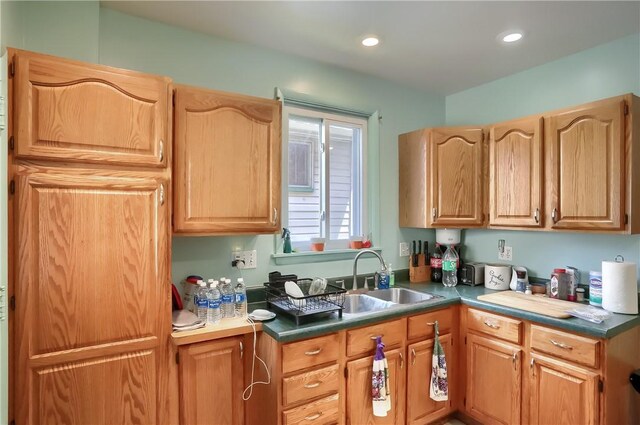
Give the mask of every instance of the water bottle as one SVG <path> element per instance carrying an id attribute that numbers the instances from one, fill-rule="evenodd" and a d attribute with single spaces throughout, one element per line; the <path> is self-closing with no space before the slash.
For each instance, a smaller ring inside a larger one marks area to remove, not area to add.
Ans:
<path id="1" fill-rule="evenodd" d="M 198 288 L 196 292 L 197 300 L 197 315 L 199 320 L 206 322 L 207 318 L 208 303 L 207 296 L 207 290 L 205 282 L 200 280 L 198 283 Z"/>
<path id="2" fill-rule="evenodd" d="M 450 245 L 445 252 L 442 261 L 442 265 L 443 275 L 442 279 L 444 286 L 448 287 L 452 287 L 457 285 L 457 266 L 459 259 L 457 252 Z"/>
<path id="3" fill-rule="evenodd" d="M 247 311 L 247 306 L 246 287 L 243 278 L 238 278 L 237 283 L 234 289 L 235 295 L 235 317 L 246 317 Z"/>
<path id="4" fill-rule="evenodd" d="M 225 279 L 221 283 L 220 291 L 221 295 L 222 319 L 232 319 L 235 315 L 235 294 L 230 279 L 223 278 Z"/>
<path id="5" fill-rule="evenodd" d="M 209 280 L 210 284 L 209 287 L 208 296 L 207 323 L 214 324 L 220 322 L 221 318 L 221 296 L 220 292 L 217 287 L 218 281 L 211 279 Z"/>

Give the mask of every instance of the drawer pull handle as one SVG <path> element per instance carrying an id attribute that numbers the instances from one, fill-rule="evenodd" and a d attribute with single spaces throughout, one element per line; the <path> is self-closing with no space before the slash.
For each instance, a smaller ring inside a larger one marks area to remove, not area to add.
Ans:
<path id="1" fill-rule="evenodd" d="M 498 329 L 501 327 L 498 325 L 485 320 L 483 323 L 487 326 L 493 329 Z"/>
<path id="2" fill-rule="evenodd" d="M 534 219 L 537 225 L 539 222 L 539 208 L 536 208 L 535 212 L 534 213 Z"/>
<path id="3" fill-rule="evenodd" d="M 306 351 L 304 354 L 308 356 L 312 356 L 317 355 L 322 351 L 322 348 L 318 348 L 318 349 L 311 351 Z"/>
<path id="4" fill-rule="evenodd" d="M 410 364 L 415 365 L 416 359 L 416 352 L 414 348 L 412 348 L 411 351 L 412 359 L 412 363 Z"/>
<path id="5" fill-rule="evenodd" d="M 572 350 L 573 348 L 572 346 L 565 344 L 561 342 L 556 341 L 552 339 L 550 339 L 550 341 L 553 345 L 563 349 Z"/>
<path id="6" fill-rule="evenodd" d="M 551 216 L 552 216 L 552 221 L 553 219 L 554 224 L 558 222 L 558 218 L 557 216 L 558 212 L 557 208 L 553 208 Z"/>
<path id="7" fill-rule="evenodd" d="M 514 370 L 516 367 L 516 365 L 518 357 L 518 353 L 516 351 L 514 354 L 513 352 L 512 358 L 514 366 Z"/>
<path id="8" fill-rule="evenodd" d="M 379 336 L 381 339 L 384 335 L 382 334 L 380 335 L 374 336 L 370 336 L 371 341 L 372 340 L 376 340 Z"/>
<path id="9" fill-rule="evenodd" d="M 320 386 L 322 382 L 320 381 L 314 381 L 316 382 L 305 384 L 304 383 L 304 388 L 310 389 L 319 387 Z"/>
<path id="10" fill-rule="evenodd" d="M 322 413 L 320 412 L 318 412 L 312 415 L 307 416 L 303 419 L 310 421 L 316 420 L 322 416 Z"/>
<path id="11" fill-rule="evenodd" d="M 399 353 L 400 361 L 400 368 L 403 369 L 404 363 L 404 358 L 402 353 Z"/>
<path id="12" fill-rule="evenodd" d="M 426 322 L 427 325 L 432 326 L 436 326 L 434 325 L 438 322 L 437 321 L 435 322 Z"/>

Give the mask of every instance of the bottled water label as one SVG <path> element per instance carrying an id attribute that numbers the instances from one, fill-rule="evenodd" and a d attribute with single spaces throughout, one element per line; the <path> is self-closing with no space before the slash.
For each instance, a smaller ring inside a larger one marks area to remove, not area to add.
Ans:
<path id="1" fill-rule="evenodd" d="M 205 298 L 198 298 L 197 306 L 200 308 L 207 308 L 208 306 L 208 300 Z"/>
<path id="2" fill-rule="evenodd" d="M 235 302 L 237 303 L 241 303 L 245 301 L 245 295 L 241 293 L 236 293 L 235 296 Z"/>
<path id="3" fill-rule="evenodd" d="M 443 271 L 455 272 L 456 270 L 457 261 L 455 260 L 444 260 L 446 261 L 442 261 L 442 267 Z"/>
<path id="4" fill-rule="evenodd" d="M 235 302 L 234 301 L 234 295 L 232 294 L 223 294 L 222 297 L 222 303 L 226 304 Z"/>
<path id="5" fill-rule="evenodd" d="M 211 308 L 215 309 L 220 308 L 220 304 L 221 304 L 219 299 L 215 299 L 217 300 L 209 300 L 208 303 L 208 308 L 213 309 Z"/>

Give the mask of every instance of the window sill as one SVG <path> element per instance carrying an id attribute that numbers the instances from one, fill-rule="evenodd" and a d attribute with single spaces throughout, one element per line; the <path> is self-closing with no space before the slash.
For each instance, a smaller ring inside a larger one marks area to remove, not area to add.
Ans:
<path id="1" fill-rule="evenodd" d="M 284 253 L 272 254 L 272 258 L 276 265 L 283 265 L 311 263 L 347 260 L 355 258 L 356 254 L 363 250 L 357 249 L 336 249 L 319 252 L 313 251 L 301 252 L 297 252 L 285 254 Z M 371 249 L 379 253 L 381 252 L 381 247 L 371 247 Z"/>

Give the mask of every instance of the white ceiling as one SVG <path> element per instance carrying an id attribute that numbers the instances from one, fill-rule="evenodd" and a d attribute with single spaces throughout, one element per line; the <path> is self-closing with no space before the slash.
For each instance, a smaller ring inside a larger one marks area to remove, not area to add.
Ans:
<path id="1" fill-rule="evenodd" d="M 274 49 L 373 75 L 431 92 L 447 95 L 640 31 L 640 2 L 583 2 L 567 1 L 535 2 L 531 1 L 491 2 L 426 1 L 418 2 L 390 1 L 281 1 L 277 2 L 253 1 L 101 1 L 103 6 L 141 17 L 229 39 Z M 523 30 L 526 34 L 524 39 L 513 45 L 505 45 L 495 40 L 498 34 L 511 29 Z M 361 39 L 366 34 L 377 34 L 382 41 L 379 46 L 367 50 L 359 44 Z"/>

